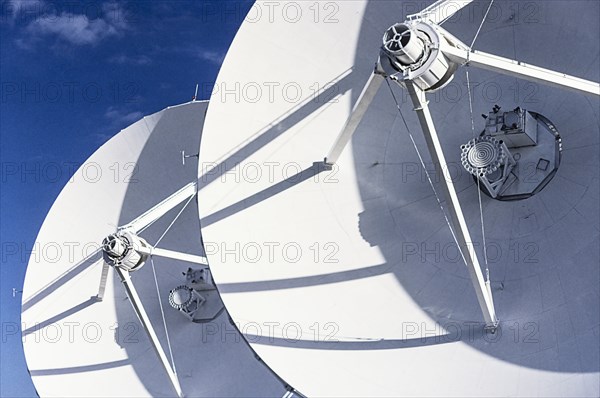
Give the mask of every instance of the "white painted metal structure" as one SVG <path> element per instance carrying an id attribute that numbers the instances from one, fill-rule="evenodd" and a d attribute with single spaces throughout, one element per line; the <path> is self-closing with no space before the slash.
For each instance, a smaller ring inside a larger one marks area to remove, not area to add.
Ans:
<path id="1" fill-rule="evenodd" d="M 507 58 L 493 61 L 487 54 L 459 49 L 449 55 L 455 62 L 468 61 L 490 71 L 472 71 L 475 114 L 487 112 L 496 101 L 508 108 L 523 104 L 552 118 L 563 134 L 564 159 L 556 177 L 542 192 L 525 201 L 504 203 L 483 197 L 488 241 L 491 279 L 500 326 L 494 335 L 485 331 L 476 294 L 407 133 L 438 124 L 433 160 L 443 154 L 454 182 L 434 181 L 437 188 L 451 187 L 464 212 L 464 230 L 470 227 L 473 243 L 481 243 L 477 192 L 470 175 L 461 168 L 459 147 L 472 133 L 462 71 L 425 106 L 417 88 L 407 81 L 412 96 L 393 86 L 407 120 L 405 125 L 388 90 L 367 83 L 385 28 L 403 19 L 414 4 L 390 1 L 352 1 L 331 3 L 292 2 L 282 5 L 287 14 L 247 18 L 227 55 L 204 123 L 207 103 L 195 101 L 158 112 L 125 129 L 96 152 L 63 190 L 43 225 L 27 271 L 23 296 L 24 347 L 33 382 L 41 396 L 173 396 L 179 382 L 184 396 L 294 396 L 286 382 L 308 396 L 598 396 L 600 392 L 599 296 L 599 106 L 595 88 L 579 80 L 536 69 L 536 79 L 564 81 L 592 94 L 538 86 L 496 74 L 493 70 L 510 64 L 519 75 L 530 68 L 509 60 L 514 59 L 598 81 L 598 2 L 496 2 L 498 16 L 483 27 L 476 46 Z M 127 225 L 134 227 L 154 247 L 156 283 L 149 264 L 131 276 L 139 294 L 116 287 L 112 274 L 103 272 L 97 248 L 104 237 Z M 216 292 L 207 292 L 207 323 L 195 324 L 171 308 L 165 307 L 165 332 L 157 290 L 165 303 L 170 290 L 183 284 L 185 269 L 204 262 L 205 254 L 228 312 L 222 312 Z M 439 2 L 408 19 L 440 23 L 461 41 L 470 42 L 482 19 L 469 17 L 480 1 Z M 343 144 L 334 149 L 335 166 L 322 163 L 324 151 L 338 136 Z M 409 102 L 424 110 L 420 124 Z M 266 2 L 258 2 L 251 12 L 270 9 Z M 490 99 L 490 86 L 505 93 Z M 198 202 L 184 200 L 194 194 L 197 182 Z M 192 156 L 203 137 L 198 161 Z M 560 47 L 563 57 L 547 55 Z M 454 5 L 463 10 L 450 19 Z M 290 19 L 290 7 L 302 9 Z M 170 344 L 175 364 L 166 356 Z M 149 341 L 136 316 L 146 325 Z M 418 147 L 426 147 L 416 134 Z"/>
<path id="2" fill-rule="evenodd" d="M 563 161 L 555 179 L 535 197 L 519 202 L 501 202 L 483 198 L 488 245 L 496 252 L 489 258 L 490 278 L 500 325 L 497 334 L 487 334 L 468 275 L 388 89 L 381 87 L 366 110 L 357 99 L 373 96 L 372 84 L 362 91 L 373 69 L 384 30 L 405 18 L 403 2 L 336 2 L 335 23 L 315 23 L 309 4 L 301 5 L 303 17 L 293 23 L 286 17 L 244 22 L 223 64 L 211 101 L 200 152 L 199 207 L 203 237 L 213 276 L 231 316 L 239 322 L 253 348 L 273 370 L 306 396 L 596 396 L 600 393 L 599 352 L 598 153 L 599 125 L 597 86 L 591 86 L 591 94 L 567 91 L 471 68 L 475 115 L 487 112 L 496 102 L 509 109 L 521 104 L 552 119 L 563 135 Z M 495 10 L 481 30 L 476 46 L 491 53 L 598 82 L 598 2 L 565 2 L 495 2 Z M 471 122 L 464 70 L 458 70 L 452 83 L 428 100 L 464 216 L 480 259 L 482 252 L 477 187 L 460 166 L 460 145 L 471 138 Z M 488 3 L 475 2 L 444 23 L 444 28 L 462 41 L 471 43 Z M 347 149 L 341 153 L 332 171 L 320 162 L 329 142 L 350 137 L 339 133 L 347 123 L 358 127 Z M 393 86 L 411 132 L 422 130 L 407 92 Z M 262 96 L 240 95 L 234 99 L 236 87 L 263 87 Z M 471 52 L 478 66 L 490 66 L 489 56 Z M 554 79 L 559 76 L 536 69 L 536 78 Z M 365 116 L 351 119 L 353 108 Z M 414 134 L 421 150 L 427 144 Z M 429 157 L 425 162 L 434 173 Z"/>
<path id="3" fill-rule="evenodd" d="M 196 188 L 197 159 L 190 159 L 182 166 L 181 150 L 194 153 L 198 148 L 208 102 L 194 101 L 155 113 L 126 128 L 96 151 L 66 185 L 50 211 L 40 231 L 28 268 L 24 285 L 22 318 L 25 355 L 34 384 L 40 396 L 109 397 L 175 396 L 179 383 L 184 396 L 284 395 L 286 389 L 282 382 L 255 357 L 228 318 L 215 291 L 202 292 L 207 299 L 203 309 L 207 323 L 192 323 L 167 304 L 169 290 L 185 283 L 185 270 L 205 261 L 197 217 Z M 117 268 L 126 289 L 112 271 L 104 273 L 105 289 L 97 290 L 103 274 L 102 259 L 99 249 L 103 239 L 116 231 L 118 225 L 135 231 L 154 247 L 152 251 L 169 337 L 167 341 L 150 260 L 144 267 L 131 274 Z M 170 341 L 176 372 L 171 372 Z"/>
<path id="4" fill-rule="evenodd" d="M 441 0 L 416 15 L 409 16 L 408 20 L 401 24 L 395 24 L 384 34 L 382 51 L 372 76 L 367 82 L 353 110 L 325 162 L 329 164 L 334 164 L 354 133 L 381 85 L 382 76 L 399 83 L 407 89 L 416 112 L 431 156 L 438 175 L 442 175 L 448 167 L 426 99 L 426 92 L 439 90 L 450 82 L 459 64 L 479 66 L 501 73 L 586 93 L 600 95 L 600 85 L 594 82 L 480 52 L 474 51 L 435 22 L 450 18 L 471 2 L 467 1 L 457 3 L 450 0 Z M 461 256 L 468 268 L 487 327 L 492 331 L 499 323 L 494 306 L 489 277 L 484 278 L 452 179 L 442 178 L 440 186 L 448 205 L 447 210 L 451 221 L 448 225 L 460 250 Z M 446 8 L 452 4 L 457 8 L 450 11 Z M 467 79 L 467 89 L 470 90 L 470 83 Z"/>
<path id="5" fill-rule="evenodd" d="M 499 321 L 494 307 L 492 294 L 489 280 L 485 280 L 482 271 L 475 249 L 474 242 L 469 231 L 452 178 L 440 178 L 440 187 L 447 204 L 444 208 L 449 214 L 453 236 L 461 253 L 461 258 L 466 264 L 487 327 L 494 330 L 497 326 Z M 444 154 L 427 101 L 425 99 L 425 93 L 415 84 L 411 82 L 405 82 L 419 120 L 433 163 L 436 168 L 436 174 L 445 176 L 444 171 L 449 169 L 449 165 Z"/>

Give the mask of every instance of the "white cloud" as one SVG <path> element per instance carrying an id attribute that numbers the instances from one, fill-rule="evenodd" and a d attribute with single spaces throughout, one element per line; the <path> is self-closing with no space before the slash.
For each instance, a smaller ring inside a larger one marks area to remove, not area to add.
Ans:
<path id="1" fill-rule="evenodd" d="M 118 107 L 110 106 L 107 110 L 104 115 L 111 123 L 111 125 L 125 127 L 139 120 L 143 117 L 143 113 L 138 111 L 129 112 L 116 108 Z"/>
<path id="2" fill-rule="evenodd" d="M 53 36 L 59 39 L 75 45 L 93 45 L 103 40 L 108 37 L 121 35 L 128 27 L 123 10 L 117 3 L 108 3 L 102 6 L 103 18 L 89 18 L 84 14 L 76 14 L 68 12 L 62 12 L 59 14 L 52 14 L 42 15 L 27 25 L 26 30 L 30 35 L 34 39 L 46 36 Z"/>
<path id="3" fill-rule="evenodd" d="M 198 58 L 208 61 L 212 63 L 220 65 L 223 62 L 225 55 L 224 53 L 212 51 L 204 50 L 197 50 L 196 54 Z"/>
<path id="4" fill-rule="evenodd" d="M 198 45 L 191 45 L 185 47 L 165 48 L 160 50 L 166 53 L 170 52 L 174 52 L 185 55 L 185 56 L 194 58 L 209 62 L 217 65 L 221 65 L 225 57 L 225 53 L 224 52 L 208 50 Z"/>
<path id="5" fill-rule="evenodd" d="M 144 55 L 130 56 L 122 54 L 122 55 L 115 56 L 110 58 L 109 62 L 118 64 L 147 65 L 151 63 L 152 61 L 148 56 Z"/>

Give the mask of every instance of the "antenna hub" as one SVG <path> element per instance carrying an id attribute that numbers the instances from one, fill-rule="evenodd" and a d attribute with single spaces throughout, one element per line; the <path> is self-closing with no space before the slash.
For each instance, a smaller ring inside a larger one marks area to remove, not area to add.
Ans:
<path id="1" fill-rule="evenodd" d="M 440 50 L 443 41 L 448 42 L 442 30 L 431 24 L 421 21 L 407 21 L 390 26 L 384 34 L 379 63 L 384 74 L 390 76 L 396 76 L 400 73 L 399 81 L 410 80 L 424 91 L 433 91 L 441 88 L 450 82 L 458 66 L 455 62 L 450 61 Z"/>
<path id="2" fill-rule="evenodd" d="M 110 235 L 103 240 L 102 244 L 103 258 L 108 265 L 119 267 L 128 272 L 132 272 L 141 268 L 147 259 L 150 253 L 151 247 L 145 240 L 141 238 L 131 231 L 127 230 L 122 230 Z"/>
<path id="3" fill-rule="evenodd" d="M 383 37 L 383 46 L 384 50 L 394 57 L 400 62 L 405 65 L 411 65 L 417 62 L 423 57 L 425 50 L 425 46 L 423 40 L 419 37 L 417 32 L 412 26 L 402 23 L 397 23 L 389 28 L 385 33 Z"/>

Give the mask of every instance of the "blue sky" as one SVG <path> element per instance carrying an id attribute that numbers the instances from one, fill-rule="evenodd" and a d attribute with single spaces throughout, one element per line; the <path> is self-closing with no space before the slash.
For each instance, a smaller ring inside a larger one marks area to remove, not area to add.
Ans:
<path id="1" fill-rule="evenodd" d="M 143 116 L 191 99 L 196 82 L 200 84 L 199 98 L 208 98 L 223 57 L 253 1 L 182 1 L 174 0 L 115 2 L 90 1 L 2 0 L 0 18 L 0 147 L 1 183 L 0 228 L 1 286 L 0 291 L 2 335 L 1 350 L 0 395 L 4 397 L 36 396 L 27 371 L 18 330 L 20 319 L 20 293 L 13 299 L 12 288 L 21 289 L 30 251 L 47 212 L 74 170 L 100 146 L 120 130 Z"/>

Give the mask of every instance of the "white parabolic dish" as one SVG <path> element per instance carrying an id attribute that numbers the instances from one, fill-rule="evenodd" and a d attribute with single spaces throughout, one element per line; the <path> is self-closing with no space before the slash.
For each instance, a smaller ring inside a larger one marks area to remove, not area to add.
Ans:
<path id="1" fill-rule="evenodd" d="M 47 216 L 36 241 L 36 253 L 31 256 L 24 285 L 22 312 L 24 351 L 33 382 L 39 396 L 68 396 L 129 397 L 174 396 L 174 391 L 118 279 L 110 272 L 103 302 L 95 300 L 100 282 L 101 256 L 94 252 L 104 238 L 196 179 L 197 161 L 192 157 L 182 166 L 181 151 L 194 155 L 199 144 L 208 103 L 197 101 L 171 107 L 146 117 L 123 130 L 100 148 L 83 164 L 63 190 Z M 185 271 L 196 264 L 155 256 L 154 261 L 174 358 L 181 386 L 187 396 L 284 395 L 285 385 L 256 359 L 237 331 L 229 323 L 227 313 L 222 311 L 216 292 L 203 292 L 208 302 L 202 307 L 208 322 L 200 324 L 191 322 L 168 305 L 169 290 L 185 284 Z M 168 230 L 158 247 L 187 254 L 202 255 L 196 201 L 191 201 L 187 207 L 182 202 L 139 234 L 152 245 Z M 144 268 L 132 274 L 132 279 L 165 352 L 169 353 L 151 265 L 147 263 Z M 180 211 L 182 215 L 169 227 Z M 226 333 L 227 339 L 222 339 L 221 332 Z"/>
<path id="2" fill-rule="evenodd" d="M 486 113 L 497 103 L 507 110 L 519 106 L 545 115 L 558 127 L 563 139 L 562 163 L 555 179 L 540 193 L 524 201 L 502 202 L 482 197 L 491 278 L 496 308 L 502 326 L 496 334 L 486 334 L 470 280 L 389 91 L 384 84 L 335 168 L 328 172 L 313 163 L 322 160 L 344 124 L 376 61 L 383 31 L 415 10 L 412 4 L 390 1 L 350 1 L 322 4 L 296 3 L 300 18 L 275 10 L 272 18 L 256 18 L 258 10 L 266 11 L 266 3 L 257 3 L 242 26 L 224 62 L 210 104 L 201 145 L 198 200 L 203 240 L 210 264 L 225 305 L 256 352 L 277 374 L 307 396 L 596 396 L 600 393 L 599 326 L 599 97 L 574 93 L 470 68 L 475 115 Z M 474 48 L 598 82 L 599 78 L 599 2 L 496 2 Z M 460 165 L 460 145 L 472 138 L 464 67 L 441 93 L 429 96 L 430 107 L 459 191 L 459 197 L 475 242 L 482 243 L 477 186 Z M 465 42 L 471 43 L 488 3 L 475 2 L 443 26 Z M 426 147 L 406 93 L 394 86 L 409 127 L 423 153 Z M 476 130 L 483 130 L 483 122 L 477 115 Z M 318 18 L 313 7 L 322 7 Z"/>
<path id="3" fill-rule="evenodd" d="M 494 335 L 484 333 L 481 313 L 468 276 L 387 86 L 383 84 L 352 140 L 332 171 L 320 164 L 346 120 L 374 65 L 385 29 L 428 4 L 391 1 L 348 1 L 340 2 L 257 2 L 241 27 L 224 62 L 210 103 L 192 102 L 160 111 L 126 128 L 93 154 L 61 193 L 41 228 L 25 279 L 22 314 L 25 356 L 35 386 L 40 396 L 173 396 L 174 392 L 117 279 L 110 277 L 103 303 L 93 301 L 100 279 L 99 255 L 85 256 L 111 233 L 198 177 L 198 204 L 178 205 L 140 235 L 152 245 L 169 229 L 159 247 L 195 255 L 206 255 L 227 312 L 219 312 L 217 294 L 206 308 L 215 318 L 195 325 L 167 305 L 165 315 L 178 376 L 186 396 L 283 396 L 288 384 L 309 396 L 600 396 L 599 153 L 599 97 L 551 88 L 470 68 L 475 114 L 487 113 L 496 102 L 507 110 L 519 106 L 545 115 L 558 127 L 563 139 L 562 163 L 557 175 L 541 193 L 520 202 L 501 202 L 482 196 L 490 272 L 500 328 Z M 475 45 L 477 49 L 595 81 L 599 81 L 599 3 L 595 1 L 495 2 Z M 428 98 L 459 195 L 475 243 L 482 243 L 477 187 L 460 165 L 460 146 L 472 138 L 464 68 L 459 70 L 449 86 Z M 151 268 L 147 265 L 132 277 L 164 350 L 168 346 Z M 474 36 L 488 3 L 475 2 L 442 26 L 469 44 Z M 161 299 L 166 306 L 169 291 L 182 284 L 189 262 L 155 258 Z M 425 145 L 406 93 L 393 87 L 408 125 L 423 153 Z M 193 155 L 200 144 L 200 155 L 181 164 L 181 150 Z M 180 210 L 182 216 L 169 228 Z M 241 339 L 241 330 L 252 349 Z"/>

